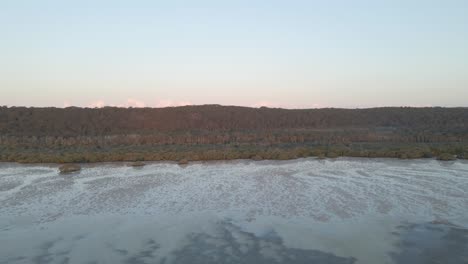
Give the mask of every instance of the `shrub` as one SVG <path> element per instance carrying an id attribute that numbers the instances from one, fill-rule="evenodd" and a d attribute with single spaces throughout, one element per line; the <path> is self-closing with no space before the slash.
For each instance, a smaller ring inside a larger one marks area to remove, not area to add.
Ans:
<path id="1" fill-rule="evenodd" d="M 140 161 L 138 161 L 131 163 L 130 166 L 135 167 L 142 167 L 146 165 L 145 163 Z"/>
<path id="2" fill-rule="evenodd" d="M 181 165 L 186 165 L 190 162 L 186 159 L 183 159 L 179 161 L 178 164 Z"/>
<path id="3" fill-rule="evenodd" d="M 438 160 L 445 161 L 449 161 L 454 160 L 457 158 L 453 155 L 448 153 L 444 153 L 440 154 L 437 158 Z"/>
<path id="4" fill-rule="evenodd" d="M 79 165 L 73 164 L 66 164 L 59 167 L 60 174 L 61 173 L 67 173 L 76 172 L 81 170 L 81 167 Z"/>

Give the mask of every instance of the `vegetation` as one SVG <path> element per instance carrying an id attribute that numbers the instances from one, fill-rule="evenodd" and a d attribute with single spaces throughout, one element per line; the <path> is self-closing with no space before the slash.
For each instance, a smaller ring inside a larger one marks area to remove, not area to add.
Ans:
<path id="1" fill-rule="evenodd" d="M 448 153 L 443 153 L 436 159 L 440 160 L 445 161 L 455 160 L 457 158 L 453 155 Z"/>
<path id="2" fill-rule="evenodd" d="M 468 158 L 468 108 L 401 108 L 288 110 L 282 109 L 206 105 L 166 108 L 120 108 L 108 107 L 96 109 L 70 107 L 65 109 L 51 108 L 0 107 L 0 161 L 77 163 L 86 162 L 117 161 L 142 162 L 153 160 L 181 161 L 247 159 L 259 160 L 268 159 L 284 160 L 310 156 L 334 158 L 342 156 L 361 157 L 386 157 L 406 159 L 440 157 Z"/>
<path id="3" fill-rule="evenodd" d="M 140 161 L 134 161 L 136 162 L 132 162 L 130 165 L 130 166 L 135 167 L 141 167 L 145 166 L 145 163 Z"/>
<path id="4" fill-rule="evenodd" d="M 186 165 L 190 162 L 186 159 L 183 159 L 179 161 L 178 164 L 181 165 Z"/>
<path id="5" fill-rule="evenodd" d="M 67 173 L 76 172 L 81 170 L 81 167 L 79 165 L 73 164 L 66 164 L 59 167 L 60 174 L 61 173 Z"/>

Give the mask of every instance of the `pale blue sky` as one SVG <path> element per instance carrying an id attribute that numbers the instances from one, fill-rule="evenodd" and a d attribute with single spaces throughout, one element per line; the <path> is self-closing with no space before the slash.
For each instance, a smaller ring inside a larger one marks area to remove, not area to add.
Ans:
<path id="1" fill-rule="evenodd" d="M 155 106 L 216 103 L 221 104 L 255 106 L 264 105 L 286 107 L 362 107 L 408 105 L 413 106 L 468 106 L 468 1 L 408 1 L 390 0 L 266 1 L 164 1 L 136 0 L 130 1 L 0 0 L 0 105 L 53 106 L 75 105 L 80 106 L 120 105 Z"/>

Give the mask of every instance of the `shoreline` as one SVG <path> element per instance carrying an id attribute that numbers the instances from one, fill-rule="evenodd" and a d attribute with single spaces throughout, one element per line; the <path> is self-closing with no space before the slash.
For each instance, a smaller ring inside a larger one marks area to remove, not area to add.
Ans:
<path id="1" fill-rule="evenodd" d="M 163 161 L 184 163 L 198 161 L 252 160 L 291 160 L 302 158 L 313 157 L 319 159 L 331 159 L 341 157 L 374 158 L 392 158 L 404 160 L 411 159 L 433 158 L 446 161 L 460 159 L 468 159 L 468 143 L 462 142 L 457 144 L 440 142 L 432 144 L 420 143 L 407 144 L 401 143 L 386 144 L 380 143 L 362 143 L 327 145 L 297 144 L 275 145 L 265 146 L 248 144 L 235 146 L 231 145 L 176 145 L 154 146 L 141 146 L 123 145 L 114 147 L 96 148 L 92 146 L 84 147 L 49 148 L 37 147 L 5 147 L 0 145 L 0 162 L 14 162 L 26 164 L 32 163 L 47 164 L 57 164 L 111 162 L 144 162 Z"/>
<path id="2" fill-rule="evenodd" d="M 346 160 L 351 161 L 356 160 L 379 161 L 421 161 L 437 161 L 445 164 L 450 163 L 459 162 L 463 163 L 468 162 L 467 158 L 462 159 L 442 160 L 433 157 L 431 158 L 406 158 L 406 159 L 391 157 L 365 157 L 343 156 L 328 158 L 330 157 L 321 158 L 314 156 L 310 156 L 308 157 L 301 157 L 290 159 L 264 159 L 260 160 L 248 159 L 231 159 L 227 160 L 225 159 L 221 160 L 217 159 L 211 160 L 190 160 L 185 164 L 179 164 L 179 160 L 150 160 L 140 161 L 144 163 L 144 165 L 140 167 L 134 167 L 137 169 L 148 165 L 159 164 L 169 164 L 178 165 L 182 167 L 190 165 L 199 164 L 235 163 L 242 163 L 259 162 L 257 163 L 280 162 L 284 163 L 293 162 L 297 162 L 302 160 L 325 161 L 329 161 Z M 15 165 L 55 167 L 66 164 L 77 164 L 81 166 L 89 167 L 105 165 L 119 165 L 127 167 L 132 167 L 132 164 L 136 161 L 108 161 L 86 162 L 71 162 L 67 163 L 51 162 L 42 163 L 40 162 L 27 162 L 29 163 L 14 161 L 0 161 L 0 165 Z"/>

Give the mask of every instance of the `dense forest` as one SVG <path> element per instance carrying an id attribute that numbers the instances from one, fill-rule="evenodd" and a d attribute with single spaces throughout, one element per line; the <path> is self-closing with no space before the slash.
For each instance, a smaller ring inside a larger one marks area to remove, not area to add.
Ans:
<path id="1" fill-rule="evenodd" d="M 40 162 L 77 162 L 151 160 L 203 160 L 245 158 L 264 159 L 285 159 L 310 156 L 347 156 L 415 158 L 440 156 L 464 158 L 468 152 L 468 108 L 423 108 L 393 107 L 362 109 L 305 109 L 253 108 L 232 106 L 204 105 L 163 108 L 118 108 L 114 107 L 94 108 L 46 108 L 0 107 L 0 161 Z"/>

